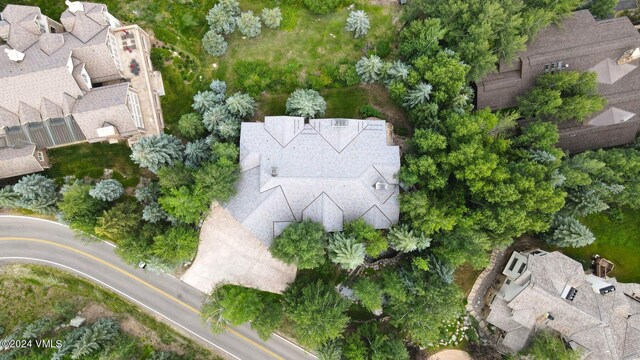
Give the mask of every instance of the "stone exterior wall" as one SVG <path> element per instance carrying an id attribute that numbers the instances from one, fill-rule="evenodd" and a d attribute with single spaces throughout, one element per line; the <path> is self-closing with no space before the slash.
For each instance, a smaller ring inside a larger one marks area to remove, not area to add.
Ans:
<path id="1" fill-rule="evenodd" d="M 505 263 L 507 253 L 506 249 L 494 249 L 490 258 L 490 263 L 477 278 L 467 298 L 466 310 L 476 319 L 479 324 L 478 330 L 480 337 L 487 339 L 491 335 L 487 328 L 488 324 L 482 316 L 482 310 L 484 306 L 484 298 L 487 291 L 494 283 L 496 276 L 500 274 Z"/>

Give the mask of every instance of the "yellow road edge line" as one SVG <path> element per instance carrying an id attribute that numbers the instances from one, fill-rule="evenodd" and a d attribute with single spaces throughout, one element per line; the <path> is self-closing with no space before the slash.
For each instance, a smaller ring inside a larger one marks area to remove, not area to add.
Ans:
<path id="1" fill-rule="evenodd" d="M 151 284 L 140 278 L 114 265 L 95 256 L 67 245 L 60 244 L 53 241 L 33 238 L 21 237 L 0 237 L 0 241 L 25 241 L 48 244 L 62 248 L 71 251 L 89 258 L 113 269 L 142 284 L 195 313 L 202 316 L 202 313 L 197 309 L 176 298 Z M 250 339 L 225 325 L 225 329 L 237 337 L 246 342 L 277 359 L 284 360 L 284 359 L 263 346 Z"/>

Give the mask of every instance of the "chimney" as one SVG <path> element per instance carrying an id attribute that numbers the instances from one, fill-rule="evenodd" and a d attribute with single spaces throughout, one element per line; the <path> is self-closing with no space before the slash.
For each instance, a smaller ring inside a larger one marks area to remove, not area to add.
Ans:
<path id="1" fill-rule="evenodd" d="M 25 58 L 25 54 L 21 52 L 14 49 L 6 49 L 4 50 L 10 60 L 16 62 L 20 62 Z"/>

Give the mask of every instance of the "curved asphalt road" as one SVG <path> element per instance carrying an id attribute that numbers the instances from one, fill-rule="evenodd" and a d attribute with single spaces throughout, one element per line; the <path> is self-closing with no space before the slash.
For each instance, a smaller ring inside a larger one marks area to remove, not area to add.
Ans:
<path id="1" fill-rule="evenodd" d="M 229 329 L 223 334 L 214 336 L 202 322 L 198 311 L 206 294 L 169 275 L 162 275 L 135 268 L 124 263 L 114 252 L 114 246 L 104 242 L 85 242 L 75 238 L 73 232 L 63 225 L 50 221 L 26 217 L 8 216 L 0 216 L 0 265 L 10 263 L 26 263 L 46 265 L 59 268 L 86 278 L 116 293 L 132 302 L 182 333 L 226 358 L 240 360 L 279 359 L 316 359 L 316 357 L 290 342 L 278 336 L 273 336 L 266 342 L 262 341 L 250 327 L 246 325 Z"/>

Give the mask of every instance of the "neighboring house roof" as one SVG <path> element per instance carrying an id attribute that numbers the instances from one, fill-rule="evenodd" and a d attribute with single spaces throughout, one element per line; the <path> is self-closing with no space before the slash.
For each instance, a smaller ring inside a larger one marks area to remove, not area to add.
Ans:
<path id="1" fill-rule="evenodd" d="M 0 141 L 10 147 L 25 141 L 34 143 L 40 148 L 65 145 L 82 141 L 101 141 L 108 138 L 99 135 L 97 130 L 109 124 L 118 128 L 110 130 L 116 137 L 125 138 L 133 136 L 155 135 L 162 132 L 162 119 L 158 96 L 164 93 L 162 87 L 153 88 L 148 84 L 162 82 L 161 74 L 153 71 L 148 58 L 150 41 L 147 34 L 135 25 L 124 26 L 108 12 L 104 4 L 67 1 L 68 9 L 61 15 L 61 23 L 57 23 L 41 13 L 39 7 L 12 5 L 7 5 L 1 13 L 0 26 L 0 36 L 7 41 L 0 46 Z M 142 64 L 142 74 L 132 74 L 125 69 L 119 70 L 121 61 L 135 59 Z M 127 43 L 140 42 L 139 50 L 124 52 L 123 34 L 130 35 Z M 127 105 L 127 96 L 129 89 L 137 95 L 134 108 Z M 131 111 L 135 112 L 142 125 L 134 121 Z"/>
<path id="2" fill-rule="evenodd" d="M 600 93 L 607 101 L 608 106 L 600 113 L 595 114 L 599 119 L 595 122 L 587 120 L 584 125 L 574 124 L 565 125 L 561 129 L 561 139 L 559 146 L 573 152 L 619 145 L 632 142 L 638 130 L 639 123 L 626 127 L 624 123 L 640 120 L 640 72 L 638 65 L 640 60 L 636 59 L 619 65 L 617 61 L 625 51 L 640 48 L 640 35 L 628 18 L 624 17 L 597 21 L 587 9 L 573 13 L 558 24 L 554 24 L 541 31 L 511 63 L 501 61 L 497 72 L 489 75 L 477 82 L 477 108 L 491 107 L 493 110 L 517 106 L 517 97 L 524 94 L 533 87 L 538 76 L 546 72 L 567 70 L 592 71 L 597 73 Z M 613 114 L 610 109 L 617 113 L 624 112 L 625 116 L 616 116 L 623 121 L 601 121 L 606 118 L 611 119 Z"/>
<path id="3" fill-rule="evenodd" d="M 35 157 L 36 145 L 34 144 L 26 144 L 20 147 L 8 147 L 0 148 L 0 178 L 7 178 L 41 171 L 45 170 Z"/>
<path id="4" fill-rule="evenodd" d="M 98 129 L 108 126 L 113 126 L 117 129 L 117 133 L 121 135 L 128 135 L 138 131 L 133 119 L 129 108 L 127 105 L 127 95 L 130 90 L 128 83 L 120 83 L 118 84 L 96 88 L 86 94 L 87 95 L 77 101 L 73 109 L 73 113 L 78 125 L 89 141 L 104 137 L 99 134 Z"/>
<path id="5" fill-rule="evenodd" d="M 601 279 L 591 275 L 586 275 L 580 263 L 558 252 L 547 253 L 540 252 L 527 255 L 526 270 L 518 277 L 524 277 L 528 280 L 518 294 L 509 301 L 505 296 L 511 287 L 518 288 L 513 282 L 519 279 L 507 277 L 508 283 L 504 283 L 491 305 L 487 321 L 505 332 L 501 345 L 512 351 L 519 351 L 525 347 L 535 331 L 539 329 L 551 329 L 557 331 L 575 348 L 582 349 L 582 358 L 591 360 L 612 359 L 640 359 L 640 347 L 637 341 L 640 336 L 640 302 L 631 298 L 633 293 L 640 294 L 640 284 L 620 284 L 614 279 Z M 614 291 L 602 294 L 601 290 L 613 287 Z"/>
<path id="6" fill-rule="evenodd" d="M 399 213 L 397 173 L 400 167 L 399 147 L 388 145 L 385 120 L 312 119 L 307 124 L 303 118 L 282 116 L 278 117 L 266 117 L 264 123 L 241 123 L 240 154 L 242 175 L 237 188 L 237 195 L 226 205 L 226 209 L 258 238 L 268 245 L 291 222 L 309 219 L 322 223 L 327 231 L 341 231 L 343 222 L 362 218 L 377 228 L 388 228 L 398 221 Z"/>

